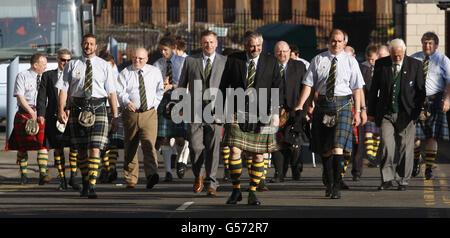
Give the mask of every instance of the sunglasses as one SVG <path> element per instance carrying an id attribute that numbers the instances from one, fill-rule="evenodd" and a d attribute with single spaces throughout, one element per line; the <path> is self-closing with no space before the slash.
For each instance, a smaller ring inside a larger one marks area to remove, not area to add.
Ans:
<path id="1" fill-rule="evenodd" d="M 72 59 L 60 59 L 62 58 L 58 59 L 63 62 L 68 62 Z"/>

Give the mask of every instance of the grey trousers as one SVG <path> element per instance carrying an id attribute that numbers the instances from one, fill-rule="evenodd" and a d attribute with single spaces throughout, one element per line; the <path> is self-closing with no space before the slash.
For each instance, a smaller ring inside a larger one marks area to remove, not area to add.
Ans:
<path id="1" fill-rule="evenodd" d="M 194 123 L 190 123 L 188 129 L 188 136 L 191 159 L 193 173 L 196 178 L 201 177 L 206 171 L 206 176 L 204 181 L 205 187 L 210 188 L 217 189 L 219 183 L 216 177 L 219 163 L 219 157 L 223 126 L 218 124 Z"/>
<path id="2" fill-rule="evenodd" d="M 385 182 L 396 180 L 401 185 L 408 185 L 409 180 L 410 180 L 413 167 L 414 149 L 415 127 L 414 122 L 403 112 L 385 115 L 381 124 L 381 165 L 380 169 L 381 171 L 382 181 Z M 394 159 L 396 155 L 396 150 L 398 150 L 398 156 L 399 160 L 396 167 L 394 169 Z"/>

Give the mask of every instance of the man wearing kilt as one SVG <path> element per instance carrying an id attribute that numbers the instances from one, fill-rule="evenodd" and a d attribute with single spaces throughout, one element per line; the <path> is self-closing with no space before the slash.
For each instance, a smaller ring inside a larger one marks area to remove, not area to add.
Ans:
<path id="1" fill-rule="evenodd" d="M 415 127 L 414 122 L 419 116 L 425 97 L 425 83 L 423 72 L 422 63 L 414 58 L 405 55 L 406 50 L 406 46 L 403 40 L 397 38 L 390 42 L 389 47 L 391 55 L 383 58 L 379 58 L 375 63 L 374 75 L 368 97 L 368 117 L 370 121 L 374 121 L 381 130 L 381 156 L 382 160 L 381 165 L 381 176 L 382 182 L 378 189 L 385 190 L 393 187 L 394 179 L 398 184 L 397 189 L 401 191 L 407 190 L 413 167 L 413 158 Z M 396 167 L 394 167 L 394 158 L 398 149 L 399 160 Z"/>
<path id="2" fill-rule="evenodd" d="M 81 171 L 83 180 L 83 186 L 80 197 L 97 198 L 96 189 L 96 183 L 100 161 L 100 150 L 104 149 L 108 141 L 108 121 L 106 109 L 106 101 L 108 98 L 113 114 L 113 118 L 111 122 L 113 132 L 117 131 L 118 123 L 118 114 L 115 83 L 112 68 L 107 62 L 95 55 L 97 47 L 96 36 L 91 34 L 86 34 L 83 38 L 82 44 L 83 56 L 70 61 L 64 68 L 63 77 L 58 80 L 56 87 L 61 90 L 59 97 L 59 110 L 58 120 L 62 123 L 67 121 L 71 132 L 71 144 L 79 151 L 78 160 L 78 165 Z M 70 110 L 64 111 L 68 97 L 70 102 Z"/>
<path id="3" fill-rule="evenodd" d="M 360 95 L 364 83 L 357 60 L 344 52 L 345 43 L 344 38 L 344 31 L 335 28 L 331 33 L 329 39 L 329 50 L 320 54 L 313 58 L 303 81 L 304 85 L 299 103 L 295 110 L 302 110 L 304 104 L 311 94 L 312 88 L 318 93 L 318 97 L 315 101 L 315 107 L 313 115 L 311 147 L 313 152 L 320 154 L 323 163 L 324 175 L 326 190 L 325 196 L 334 199 L 339 199 L 341 196 L 340 189 L 343 167 L 343 154 L 344 150 L 351 151 L 352 131 L 353 126 L 358 126 L 361 120 Z M 353 103 L 355 109 L 355 113 L 352 119 L 352 113 Z"/>
<path id="4" fill-rule="evenodd" d="M 262 130 L 270 124 L 259 121 L 255 122 L 249 120 L 253 117 L 259 116 L 264 113 L 272 114 L 272 121 L 271 125 L 278 125 L 279 106 L 271 102 L 271 93 L 272 89 L 279 89 L 279 94 L 280 102 L 283 97 L 283 83 L 281 79 L 279 66 L 276 58 L 261 53 L 263 40 L 262 35 L 256 32 L 247 32 L 244 38 L 244 47 L 245 51 L 231 54 L 227 60 L 221 82 L 220 89 L 225 96 L 228 87 L 235 90 L 240 89 L 260 95 L 256 92 L 267 90 L 267 98 L 256 98 L 255 105 L 259 105 L 265 102 L 267 106 L 267 112 L 258 111 L 259 115 L 254 115 L 249 111 L 250 103 L 246 95 L 245 108 L 237 108 L 236 104 L 228 105 L 233 108 L 232 112 L 244 111 L 244 114 L 248 114 L 248 119 L 246 118 L 242 122 L 234 120 L 225 127 L 223 143 L 231 148 L 231 158 L 229 162 L 230 171 L 233 187 L 233 191 L 231 195 L 227 200 L 227 204 L 235 204 L 243 199 L 240 188 L 240 178 L 242 171 L 242 164 L 241 155 L 242 151 L 246 153 L 246 157 L 252 157 L 252 163 L 249 172 L 251 178 L 249 191 L 248 202 L 249 205 L 260 205 L 261 203 L 256 196 L 256 189 L 264 172 L 264 161 L 263 154 L 272 152 L 276 150 L 276 145 L 275 132 L 266 132 Z M 225 111 L 230 112 L 226 108 Z"/>
<path id="5" fill-rule="evenodd" d="M 43 74 L 38 93 L 37 106 L 37 115 L 40 120 L 45 120 L 45 141 L 47 149 L 54 149 L 54 157 L 59 176 L 60 182 L 58 190 L 67 190 L 67 182 L 65 176 L 65 168 L 64 147 L 70 146 L 70 132 L 68 128 L 65 128 L 64 133 L 57 129 L 59 90 L 54 86 L 63 73 L 64 67 L 71 59 L 71 51 L 67 49 L 59 49 L 57 52 L 57 56 L 56 60 L 58 64 L 58 69 L 47 71 Z M 71 171 L 71 175 L 69 180 L 69 184 L 74 190 L 79 190 L 79 185 L 75 183 L 75 179 L 77 170 L 76 157 L 77 152 L 71 145 L 69 159 Z"/>
<path id="6" fill-rule="evenodd" d="M 414 152 L 414 165 L 412 175 L 414 177 L 420 173 L 420 142 L 425 140 L 425 161 L 426 165 L 425 174 L 425 178 L 428 180 L 433 178 L 432 169 L 437 154 L 438 146 L 437 140 L 449 140 L 449 134 L 446 113 L 449 109 L 450 105 L 450 61 L 447 56 L 437 51 L 439 40 L 438 36 L 432 32 L 426 32 L 422 37 L 422 51 L 416 53 L 411 56 L 423 63 L 424 76 L 425 82 L 426 96 L 424 106 L 416 126 L 416 140 Z"/>
<path id="7" fill-rule="evenodd" d="M 108 134 L 108 143 L 105 149 L 101 151 L 102 166 L 99 178 L 99 182 L 104 183 L 111 183 L 117 179 L 117 168 L 116 170 L 117 159 L 119 156 L 119 149 L 124 149 L 123 140 L 124 142 L 123 128 L 122 117 L 118 117 L 118 130 L 115 132 L 110 131 Z M 108 62 L 111 66 L 113 68 L 114 80 L 118 81 L 119 75 L 118 69 L 115 64 L 114 57 L 108 52 L 101 52 L 99 56 L 101 58 Z M 106 107 L 107 105 L 108 122 L 110 123 L 113 117 L 113 113 L 110 106 L 107 101 Z M 117 101 L 118 111 L 120 115 L 121 109 L 119 102 Z M 116 95 L 120 94 L 117 90 Z"/>
<path id="8" fill-rule="evenodd" d="M 37 53 L 32 55 L 30 61 L 31 68 L 18 74 L 16 78 L 14 89 L 14 95 L 17 99 L 19 109 L 14 118 L 14 127 L 5 148 L 7 150 L 18 150 L 17 155 L 17 161 L 20 165 L 21 179 L 21 184 L 26 184 L 28 179 L 27 172 L 27 166 L 28 156 L 27 151 L 34 150 L 38 150 L 37 160 L 39 168 L 39 185 L 43 185 L 51 180 L 50 176 L 47 175 L 48 155 L 48 151 L 45 146 L 44 135 L 44 130 L 45 126 L 43 118 L 38 118 L 36 110 L 37 98 L 39 85 L 41 81 L 41 77 L 47 66 L 47 58 L 41 54 Z M 33 123 L 38 123 L 38 132 L 34 136 L 26 132 L 26 125 L 29 120 L 33 120 Z"/>
<path id="9" fill-rule="evenodd" d="M 169 37 L 165 37 L 160 40 L 158 48 L 163 56 L 154 63 L 154 64 L 161 72 L 164 82 L 164 87 L 165 93 L 161 102 L 158 107 L 158 140 L 160 140 L 162 154 L 164 158 L 166 173 L 164 181 L 168 182 L 172 181 L 171 160 L 173 150 L 169 143 L 171 138 L 175 138 L 175 145 L 177 153 L 181 154 L 182 149 L 185 148 L 186 127 L 184 123 L 174 123 L 171 119 L 164 116 L 164 112 L 168 103 L 171 101 L 171 97 L 172 91 L 178 87 L 178 84 L 185 58 L 174 53 L 175 44 L 173 39 Z"/>

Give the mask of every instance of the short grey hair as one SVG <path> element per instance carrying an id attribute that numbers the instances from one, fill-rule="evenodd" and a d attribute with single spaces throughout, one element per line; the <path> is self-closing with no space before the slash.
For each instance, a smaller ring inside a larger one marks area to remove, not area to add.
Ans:
<path id="1" fill-rule="evenodd" d="M 262 42 L 263 40 L 263 38 L 261 33 L 254 31 L 247 31 L 244 36 L 244 42 L 246 46 L 252 39 L 255 39 L 260 38 Z"/>
<path id="2" fill-rule="evenodd" d="M 396 38 L 389 42 L 389 52 L 392 52 L 393 47 L 394 48 L 398 48 L 400 47 L 404 50 L 402 51 L 406 51 L 406 46 L 405 42 L 401 39 L 400 38 Z"/>
<path id="3" fill-rule="evenodd" d="M 59 49 L 58 49 L 56 53 L 57 53 L 57 57 L 60 58 L 61 55 L 67 54 L 71 56 L 72 56 L 72 54 L 70 50 L 65 48 L 61 48 Z"/>

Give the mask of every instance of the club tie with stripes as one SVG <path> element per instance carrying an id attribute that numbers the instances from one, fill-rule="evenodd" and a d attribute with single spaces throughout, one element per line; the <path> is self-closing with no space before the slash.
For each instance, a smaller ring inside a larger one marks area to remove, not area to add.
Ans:
<path id="1" fill-rule="evenodd" d="M 145 86 L 143 77 L 142 72 L 142 70 L 140 70 L 138 71 L 139 81 L 139 85 L 140 101 L 141 103 L 140 110 L 145 111 L 147 110 L 147 102 Z"/>
<path id="2" fill-rule="evenodd" d="M 86 62 L 86 69 L 85 76 L 84 91 L 85 97 L 89 99 L 90 98 L 92 97 L 92 82 L 93 76 L 91 60 L 90 62 L 89 58 Z"/>
<path id="3" fill-rule="evenodd" d="M 337 61 L 336 57 L 334 57 L 331 63 L 331 66 L 326 84 L 327 85 L 326 90 L 326 98 L 328 101 L 332 101 L 334 96 L 335 83 L 336 79 L 336 70 L 337 66 L 336 61 Z"/>

